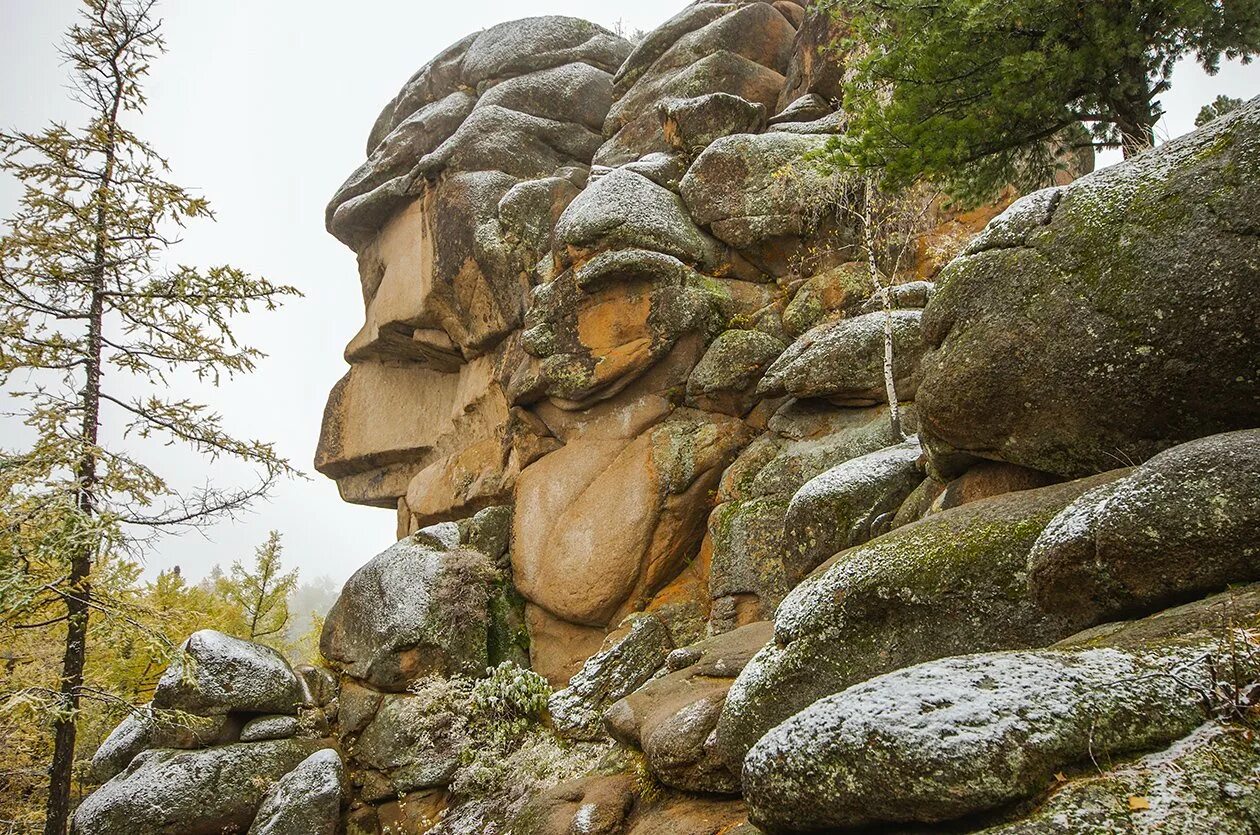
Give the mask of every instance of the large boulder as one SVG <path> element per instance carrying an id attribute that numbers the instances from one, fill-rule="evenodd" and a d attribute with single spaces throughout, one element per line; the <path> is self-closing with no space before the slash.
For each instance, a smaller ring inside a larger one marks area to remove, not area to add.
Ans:
<path id="1" fill-rule="evenodd" d="M 687 398 L 690 405 L 738 416 L 746 414 L 756 401 L 754 390 L 763 373 L 784 350 L 784 343 L 772 335 L 756 330 L 732 329 L 723 332 L 710 344 L 704 355 L 693 370 L 687 382 Z"/>
<path id="2" fill-rule="evenodd" d="M 1260 352 L 1256 351 L 1260 298 L 1254 291 L 1260 264 L 1253 213 L 1260 196 L 1260 102 L 1258 98 L 1191 134 L 1066 185 L 1035 193 L 1016 202 L 943 271 L 923 322 L 929 347 L 919 399 L 923 441 L 945 471 L 956 467 L 957 453 L 998 459 L 1069 477 L 1110 469 L 1120 462 L 1144 460 L 1167 447 L 1201 436 L 1260 425 Z"/>
<path id="3" fill-rule="evenodd" d="M 303 689 L 295 673 L 283 656 L 272 648 L 207 629 L 193 633 L 181 646 L 179 652 L 159 680 L 154 692 L 152 707 L 210 716 L 238 712 L 293 714 L 304 701 Z"/>
<path id="4" fill-rule="evenodd" d="M 886 399 L 885 364 L 887 315 L 881 311 L 819 324 L 793 342 L 767 371 L 757 391 L 766 397 L 787 394 L 798 397 L 821 397 L 848 403 L 873 403 Z M 899 400 L 913 400 L 919 383 L 919 366 L 924 350 L 921 332 L 921 310 L 905 309 L 891 311 L 894 383 Z"/>
<path id="5" fill-rule="evenodd" d="M 1193 731 L 1208 718 L 1196 689 L 1212 682 L 1205 664 L 1184 668 L 1204 649 L 1203 645 L 1147 655 L 1112 649 L 999 653 L 945 659 L 890 673 L 821 700 L 774 728 L 749 751 L 743 771 L 743 786 L 753 821 L 769 832 L 848 828 L 895 823 L 946 821 L 997 808 L 1040 792 L 1065 769 L 1114 756 L 1161 747 Z"/>
<path id="6" fill-rule="evenodd" d="M 984 829 L 982 835 L 1075 835 L 1086 832 L 1101 835 L 1119 835 L 1136 832 L 1158 832 L 1167 835 L 1195 835 L 1210 832 L 1219 835 L 1248 835 L 1260 829 L 1260 793 L 1251 777 L 1260 769 L 1260 738 L 1245 728 L 1211 722 L 1169 747 L 1108 771 L 1074 780 L 1059 788 L 1031 812 L 1017 821 Z"/>
<path id="7" fill-rule="evenodd" d="M 241 719 L 223 714 L 205 717 L 186 713 L 176 716 L 164 711 L 156 711 L 149 705 L 131 711 L 96 749 L 91 760 L 91 774 L 94 781 L 105 782 L 127 767 L 134 758 L 143 751 L 155 748 L 193 749 L 235 741 L 234 737 L 241 732 Z"/>
<path id="8" fill-rule="evenodd" d="M 325 621 L 320 643 L 321 653 L 347 673 L 384 690 L 397 691 L 424 674 L 480 675 L 488 665 L 487 642 L 491 588 L 499 577 L 488 557 L 471 549 L 443 550 L 418 535 L 403 539 L 368 562 L 347 581 Z"/>
<path id="9" fill-rule="evenodd" d="M 470 742 L 467 730 L 467 693 L 438 678 L 421 680 L 409 694 L 385 694 L 371 720 L 358 736 L 349 752 L 353 766 L 375 772 L 372 780 L 365 780 L 364 794 L 370 799 L 377 800 L 421 789 L 445 786 L 449 782 Z"/>
<path id="10" fill-rule="evenodd" d="M 325 746 L 319 741 L 284 740 L 229 745 L 196 751 L 150 750 L 136 757 L 126 769 L 87 797 L 76 810 L 71 831 L 77 835 L 218 835 L 230 831 L 243 832 L 249 828 L 270 787 L 316 750 Z"/>
<path id="11" fill-rule="evenodd" d="M 791 592 L 779 608 L 775 620 L 775 638 L 746 667 L 730 690 L 718 729 L 718 743 L 730 761 L 737 763 L 764 732 L 816 701 L 872 677 L 919 662 L 970 652 L 1041 647 L 1067 636 L 1073 630 L 1064 615 L 1041 610 L 1027 592 L 1026 557 L 1041 531 L 1058 512 L 1086 491 L 1121 475 L 1117 473 L 991 498 L 928 517 L 835 556 Z"/>
<path id="12" fill-rule="evenodd" d="M 346 773 L 340 756 L 335 749 L 325 748 L 312 754 L 279 780 L 265 796 L 247 835 L 335 835 L 340 819 L 340 807 L 348 792 Z"/>
<path id="13" fill-rule="evenodd" d="M 898 444 L 888 420 L 888 408 L 838 409 L 817 401 L 789 401 L 767 421 L 767 431 L 753 441 L 723 473 L 717 496 L 718 504 L 708 518 L 708 539 L 712 565 L 709 577 L 709 589 L 713 604 L 710 626 L 717 633 L 751 622 L 769 619 L 788 592 L 815 566 L 797 562 L 785 541 L 784 521 L 791 498 L 808 480 L 844 462 Z M 905 425 L 913 428 L 913 409 L 904 412 Z"/>
<path id="14" fill-rule="evenodd" d="M 1035 599 L 1048 610 L 1070 613 L 1081 627 L 1135 613 L 1145 613 L 1240 582 L 1260 579 L 1260 435 L 1255 429 L 1212 436 L 1183 444 L 1156 455 L 1126 477 L 1083 494 L 1052 521 L 1038 539 L 1029 556 L 1030 585 Z"/>
<path id="15" fill-rule="evenodd" d="M 807 571 L 838 552 L 863 543 L 889 529 L 893 515 L 914 489 L 921 483 L 923 474 L 918 462 L 922 451 L 916 437 L 902 443 L 845 462 L 808 481 L 791 499 L 784 518 L 785 541 L 793 556 L 794 563 Z"/>

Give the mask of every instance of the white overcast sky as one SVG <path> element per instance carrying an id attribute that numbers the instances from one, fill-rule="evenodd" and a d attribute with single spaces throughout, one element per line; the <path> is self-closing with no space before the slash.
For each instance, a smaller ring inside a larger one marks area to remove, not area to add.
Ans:
<path id="1" fill-rule="evenodd" d="M 299 288 L 306 294 L 277 313 L 255 315 L 239 325 L 238 334 L 268 354 L 255 374 L 195 395 L 214 404 L 236 435 L 275 440 L 281 453 L 312 475 L 309 481 L 285 483 L 250 516 L 197 535 L 161 542 L 146 559 L 150 573 L 178 564 L 188 576 L 201 577 L 212 565 L 247 556 L 272 527 L 284 534 L 287 561 L 309 577 L 325 573 L 340 581 L 393 540 L 393 512 L 342 504 L 334 485 L 310 468 L 327 390 L 344 372 L 341 349 L 361 325 L 362 304 L 353 254 L 323 231 L 323 208 L 334 190 L 362 159 L 365 137 L 380 108 L 424 61 L 468 33 L 516 17 L 565 13 L 611 26 L 650 30 L 681 9 L 687 0 L 478 0 L 472 3 L 363 0 L 353 3 L 282 0 L 166 0 L 161 10 L 169 53 L 157 62 L 147 88 L 151 106 L 138 128 L 172 164 L 174 181 L 201 191 L 215 207 L 219 222 L 192 227 L 174 256 L 177 262 L 200 265 L 227 262 Z M 34 131 L 53 118 L 79 122 L 64 96 L 65 70 L 54 51 L 56 43 L 78 9 L 74 0 L 0 0 L 0 126 Z M 1199 107 L 1220 93 L 1249 98 L 1260 93 L 1260 67 L 1228 65 L 1213 79 L 1187 63 L 1176 72 L 1159 135 L 1165 139 L 1189 131 Z M 167 466 L 189 482 L 201 478 L 196 460 L 173 455 Z M 0 218 L 12 212 L 18 191 L 13 180 L 0 178 Z M 22 435 L 11 421 L 0 424 L 0 446 L 19 445 Z"/>

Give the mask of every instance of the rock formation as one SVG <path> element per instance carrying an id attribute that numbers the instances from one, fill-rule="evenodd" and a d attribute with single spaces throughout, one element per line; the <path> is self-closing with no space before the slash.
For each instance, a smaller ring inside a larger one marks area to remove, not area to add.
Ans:
<path id="1" fill-rule="evenodd" d="M 273 652 L 216 634 L 196 633 L 153 699 L 112 734 L 93 764 L 102 784 L 76 815 L 77 832 L 289 832 L 735 835 L 903 827 L 916 832 L 1252 832 L 1260 828 L 1260 753 L 1247 726 L 1260 693 L 1260 594 L 1256 582 L 1260 517 L 1260 232 L 1250 210 L 1260 199 L 1260 99 L 1189 135 L 1098 173 L 1079 156 L 1056 187 L 961 214 L 938 207 L 882 298 L 859 254 L 844 184 L 806 159 L 842 129 L 843 54 L 830 47 L 843 23 L 802 0 L 700 0 L 633 44 L 583 20 L 546 16 L 497 25 L 449 47 L 412 77 L 371 127 L 366 159 L 329 203 L 327 229 L 357 253 L 366 320 L 344 352 L 351 369 L 330 394 L 315 463 L 349 501 L 396 510 L 397 543 L 356 570 L 324 625 L 325 668 L 291 668 Z M 901 433 L 891 422 L 883 369 L 885 321 L 890 318 Z"/>

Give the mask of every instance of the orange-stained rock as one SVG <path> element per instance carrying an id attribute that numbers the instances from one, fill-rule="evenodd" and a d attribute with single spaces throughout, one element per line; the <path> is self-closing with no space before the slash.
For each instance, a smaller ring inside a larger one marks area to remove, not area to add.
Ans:
<path id="1" fill-rule="evenodd" d="M 513 557 L 514 580 L 524 597 L 564 620 L 604 628 L 645 603 L 674 577 L 701 540 L 704 521 L 720 472 L 748 438 L 749 432 L 739 420 L 680 408 L 658 424 L 638 434 L 600 433 L 594 428 L 527 468 L 517 480 Z"/>
<path id="2" fill-rule="evenodd" d="M 598 651 L 605 638 L 605 629 L 576 625 L 555 617 L 539 606 L 527 602 L 526 607 L 526 625 L 530 638 L 530 665 L 533 670 L 547 679 L 553 688 L 563 688 L 588 658 Z"/>
<path id="3" fill-rule="evenodd" d="M 1001 494 L 1046 486 L 1063 480 L 1056 476 L 1005 462 L 980 461 L 961 476 L 948 482 L 942 491 L 932 502 L 929 513 L 935 513 Z"/>

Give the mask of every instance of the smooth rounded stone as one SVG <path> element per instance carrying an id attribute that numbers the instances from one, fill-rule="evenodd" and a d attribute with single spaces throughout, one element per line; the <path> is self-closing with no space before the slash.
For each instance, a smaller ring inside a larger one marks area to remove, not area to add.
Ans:
<path id="1" fill-rule="evenodd" d="M 1198 437 L 1260 425 L 1260 352 L 1255 351 L 1260 298 L 1254 291 L 1260 260 L 1251 218 L 1260 199 L 1260 100 L 1254 100 L 1197 131 L 1060 187 L 1029 195 L 1013 204 L 943 270 L 923 321 L 928 345 L 921 394 L 924 447 L 944 462 L 957 453 L 980 455 L 1070 477 L 1114 467 L 1117 462 L 1142 461 L 1162 450 Z"/>
<path id="2" fill-rule="evenodd" d="M 297 718 L 293 716 L 277 715 L 264 715 L 252 719 L 246 722 L 240 733 L 240 742 L 253 742 L 291 738 L 297 735 L 299 730 L 299 723 Z"/>
<path id="3" fill-rule="evenodd" d="M 775 237 L 803 235 L 807 230 L 809 213 L 832 194 L 826 175 L 804 159 L 806 154 L 823 149 L 826 137 L 801 136 L 778 132 L 760 134 L 743 134 L 717 139 L 700 154 L 681 183 L 681 193 L 694 221 L 709 228 L 717 238 L 739 249 L 748 248 Z"/>
<path id="4" fill-rule="evenodd" d="M 923 474 L 919 461 L 922 451 L 916 437 L 911 437 L 903 443 L 847 461 L 808 481 L 792 498 L 784 518 L 785 541 L 792 555 L 792 565 L 797 577 L 802 577 L 819 564 L 838 552 L 863 543 L 889 529 L 894 513 L 922 480 Z"/>
<path id="5" fill-rule="evenodd" d="M 298 676 L 303 686 L 306 696 L 306 702 L 317 707 L 324 707 L 331 703 L 337 696 L 339 687 L 336 676 L 332 671 L 324 667 L 319 667 L 307 664 L 301 664 L 294 667 L 294 671 Z"/>
<path id="6" fill-rule="evenodd" d="M 748 824 L 745 804 L 738 798 L 671 793 L 667 793 L 654 803 L 645 804 L 625 835 L 760 835 L 756 829 Z"/>
<path id="7" fill-rule="evenodd" d="M 712 92 L 728 93 L 768 108 L 773 102 L 782 83 L 782 76 L 776 71 L 734 52 L 723 50 L 706 56 L 695 62 L 645 78 L 643 90 L 638 88 L 614 105 L 605 124 L 605 135 L 616 125 L 620 125 L 595 154 L 593 161 L 598 164 L 616 166 L 631 162 L 647 154 L 671 151 L 656 106 L 658 102 L 671 98 L 684 98 Z"/>
<path id="8" fill-rule="evenodd" d="M 822 136 L 843 134 L 848 128 L 848 119 L 845 113 L 838 111 L 824 116 L 813 121 L 805 122 L 781 122 L 774 126 L 774 131 L 799 135 L 815 135 Z"/>
<path id="9" fill-rule="evenodd" d="M 618 94 L 622 95 L 672 47 L 684 36 L 701 29 L 726 14 L 731 8 L 725 4 L 704 2 L 689 5 L 671 18 L 644 35 L 614 74 L 614 81 Z"/>
<path id="10" fill-rule="evenodd" d="M 247 835 L 335 835 L 340 819 L 340 807 L 348 792 L 345 769 L 337 750 L 325 748 L 310 755 L 276 783 L 265 797 Z"/>
<path id="11" fill-rule="evenodd" d="M 374 558 L 352 575 L 326 618 L 320 642 L 320 653 L 347 673 L 383 690 L 400 691 L 411 681 L 425 674 L 481 675 L 487 665 L 488 602 L 498 572 L 483 554 L 470 550 L 439 551 L 408 536 Z"/>
<path id="12" fill-rule="evenodd" d="M 757 133 L 765 126 L 766 106 L 729 93 L 716 92 L 700 96 L 682 99 L 667 99 L 658 104 L 658 113 L 666 142 L 672 147 L 693 157 L 718 138 L 735 134 Z"/>
<path id="13" fill-rule="evenodd" d="M 269 788 L 324 743 L 318 741 L 284 740 L 280 741 L 234 744 L 194 751 L 150 750 L 138 755 L 126 769 L 85 798 L 76 811 L 72 822 L 73 835 L 212 835 L 248 829 Z"/>
<path id="14" fill-rule="evenodd" d="M 612 100 L 612 75 L 586 63 L 570 63 L 509 79 L 489 88 L 477 101 L 477 107 L 495 105 L 552 120 L 580 124 L 596 132 L 600 131 Z"/>
<path id="15" fill-rule="evenodd" d="M 803 21 L 798 25 L 791 57 L 784 71 L 785 80 L 778 102 L 777 110 L 782 110 L 802 97 L 812 94 L 825 101 L 838 103 L 844 98 L 845 76 L 846 68 L 850 66 L 850 56 L 839 46 L 852 36 L 847 16 L 834 8 L 814 3 L 807 6 Z"/>
<path id="16" fill-rule="evenodd" d="M 1060 771 L 1109 757 L 1159 748 L 1190 733 L 1208 718 L 1199 699 L 1185 682 L 1207 685 L 1212 679 L 1203 665 L 1169 676 L 1205 647 L 1169 648 L 1166 653 L 1131 653 L 1114 649 L 993 653 L 943 659 L 890 673 L 823 699 L 774 728 L 753 746 L 745 759 L 743 786 L 753 822 L 770 832 L 953 820 L 1032 796 L 1051 785 Z"/>
<path id="17" fill-rule="evenodd" d="M 1085 491 L 1120 476 L 1121 472 L 1054 486 L 1000 496 L 929 516 L 833 557 L 790 592 L 775 614 L 775 638 L 746 666 L 730 690 L 717 730 L 717 743 L 730 762 L 740 762 L 750 747 L 769 729 L 818 700 L 873 677 L 909 665 L 963 653 L 1044 647 L 1074 631 L 1066 618 L 1039 608 L 1027 592 L 1026 555 L 1049 520 Z"/>
<path id="18" fill-rule="evenodd" d="M 467 49 L 480 33 L 475 32 L 468 35 L 443 50 L 413 75 L 394 98 L 383 109 L 372 127 L 367 143 L 366 156 L 371 157 L 382 141 L 401 123 L 422 108 L 455 92 L 461 87 L 460 70 Z"/>
<path id="19" fill-rule="evenodd" d="M 207 628 L 194 633 L 182 644 L 178 653 L 156 684 L 152 703 L 154 708 L 176 710 L 202 715 L 220 715 L 235 711 L 293 714 L 304 701 L 302 687 L 292 668 L 279 652 L 267 646 L 232 637 Z"/>
<path id="20" fill-rule="evenodd" d="M 825 320 L 856 313 L 863 312 L 862 307 L 874 291 L 868 266 L 861 262 L 849 262 L 810 277 L 793 294 L 783 313 L 783 327 L 791 337 L 798 337 Z"/>
<path id="21" fill-rule="evenodd" d="M 127 767 L 136 756 L 143 751 L 156 748 L 193 749 L 235 741 L 241 725 L 240 720 L 224 715 L 203 717 L 187 714 L 167 716 L 148 705 L 133 710 L 122 720 L 98 747 L 91 758 L 91 778 L 99 784 L 110 779 Z"/>
<path id="22" fill-rule="evenodd" d="M 615 71 L 628 56 L 632 47 L 628 41 L 589 21 L 567 16 L 539 16 L 506 22 L 490 27 L 478 34 L 468 48 L 462 62 L 462 81 L 470 87 L 477 88 L 483 82 L 526 74 L 570 63 L 584 63 L 610 73 Z"/>
<path id="23" fill-rule="evenodd" d="M 1127 649 L 1140 649 L 1145 645 L 1165 642 L 1198 633 L 1209 636 L 1223 637 L 1222 629 L 1227 624 L 1236 629 L 1255 629 L 1260 623 L 1260 584 L 1253 583 L 1149 615 L 1141 619 L 1114 621 L 1081 631 L 1054 644 L 1052 648 L 1068 648 L 1115 647 Z"/>
<path id="24" fill-rule="evenodd" d="M 777 95 L 747 89 L 746 76 L 763 74 L 777 79 L 779 87 L 796 32 L 774 8 L 760 3 L 746 3 L 741 5 L 726 4 L 720 11 L 726 12 L 690 31 L 682 32 L 672 26 L 683 14 L 661 28 L 678 32 L 674 40 L 632 85 L 627 84 L 627 70 L 620 72 L 615 80 L 617 99 L 609 113 L 604 133 L 611 136 L 636 117 L 655 117 L 656 104 L 670 98 L 687 98 L 713 92 L 731 93 L 772 108 Z M 693 22 L 702 22 L 707 15 L 700 11 Z M 643 46 L 649 49 L 654 38 L 650 35 Z"/>
<path id="25" fill-rule="evenodd" d="M 864 314 L 883 310 L 883 293 L 888 294 L 890 301 L 890 307 L 897 309 L 921 309 L 926 307 L 930 300 L 935 289 L 935 283 L 924 280 L 918 280 L 897 284 L 885 287 L 882 293 L 877 292 L 863 303 L 858 312 Z"/>
<path id="26" fill-rule="evenodd" d="M 554 176 L 519 183 L 508 190 L 498 204 L 499 223 L 507 236 L 519 242 L 540 257 L 550 251 L 553 243 L 553 231 L 556 221 L 565 208 L 580 194 L 582 186 L 569 178 Z"/>
<path id="27" fill-rule="evenodd" d="M 687 160 L 680 154 L 658 152 L 648 154 L 633 162 L 626 163 L 623 168 L 646 177 L 658 185 L 675 193 L 679 191 L 680 183 L 687 170 Z"/>
<path id="28" fill-rule="evenodd" d="M 431 679 L 413 693 L 385 695 L 375 715 L 358 736 L 349 752 L 353 764 L 379 773 L 383 777 L 382 790 L 372 793 L 374 799 L 447 784 L 460 764 L 460 759 L 470 742 L 466 726 L 466 704 L 454 699 L 446 692 L 450 685 L 440 679 Z"/>
<path id="29" fill-rule="evenodd" d="M 784 343 L 772 336 L 755 330 L 732 329 L 721 333 L 710 345 L 687 381 L 687 402 L 695 407 L 735 415 L 744 415 L 756 402 L 754 389 L 762 374 L 785 348 Z"/>
<path id="30" fill-rule="evenodd" d="M 547 790 L 529 801 L 513 820 L 511 830 L 516 835 L 571 835 L 576 832 L 585 835 L 620 835 L 636 799 L 636 788 L 633 776 L 631 775 L 588 776 L 565 782 Z"/>
<path id="31" fill-rule="evenodd" d="M 772 127 L 787 123 L 803 123 L 812 122 L 831 114 L 834 109 L 824 97 L 815 93 L 807 93 L 794 100 L 766 121 Z"/>
<path id="32" fill-rule="evenodd" d="M 1098 835 L 1126 835 L 1136 832 L 1157 832 L 1167 835 L 1248 835 L 1260 830 L 1260 799 L 1253 776 L 1260 768 L 1260 739 L 1242 728 L 1210 722 L 1165 749 L 1097 775 L 1088 775 L 1068 782 L 1020 820 L 984 829 L 979 835 L 1075 835 L 1086 832 Z"/>
<path id="33" fill-rule="evenodd" d="M 453 92 L 441 99 L 426 105 L 405 119 L 384 138 L 361 166 L 341 185 L 326 209 L 325 223 L 330 227 L 337 208 L 351 199 L 361 197 L 402 177 L 400 182 L 389 186 L 389 190 L 396 192 L 405 189 L 411 171 L 420 159 L 434 150 L 451 137 L 472 111 L 477 102 L 476 96 L 463 90 Z"/>
<path id="34" fill-rule="evenodd" d="M 1260 579 L 1260 430 L 1254 429 L 1210 436 L 1168 449 L 1145 462 L 1123 479 L 1088 492 L 1066 508 L 1046 528 L 1029 555 L 1029 582 L 1033 595 L 1044 608 L 1069 613 L 1080 628 L 1135 613 L 1148 613 L 1186 599 L 1225 589 L 1228 585 Z"/>
<path id="35" fill-rule="evenodd" d="M 623 744 L 640 748 L 653 775 L 667 785 L 688 792 L 739 793 L 739 769 L 731 769 L 714 748 L 712 734 L 731 681 L 753 655 L 772 637 L 773 624 L 763 620 L 673 651 L 667 658 L 668 675 L 658 676 L 610 706 L 602 719 L 608 732 Z"/>
<path id="36" fill-rule="evenodd" d="M 451 137 L 416 163 L 416 173 L 432 179 L 445 170 L 460 171 L 497 170 L 520 179 L 533 179 L 548 175 L 566 165 L 587 164 L 600 144 L 600 135 L 578 124 L 535 116 L 497 105 L 477 106 Z"/>
<path id="37" fill-rule="evenodd" d="M 597 248 L 639 248 L 664 253 L 694 264 L 716 262 L 715 245 L 690 219 L 679 197 L 644 176 L 625 169 L 616 169 L 594 181 L 567 207 L 556 223 L 555 236 L 558 243 L 579 250 L 593 250 Z"/>
<path id="38" fill-rule="evenodd" d="M 602 713 L 610 705 L 634 691 L 662 667 L 668 654 L 674 647 L 668 631 L 660 620 L 652 615 L 634 615 L 616 631 L 609 635 L 600 651 L 589 659 L 570 680 L 567 688 L 553 694 L 548 701 L 548 710 L 557 733 L 579 739 L 597 739 L 603 736 Z"/>
<path id="39" fill-rule="evenodd" d="M 808 331 L 791 344 L 766 372 L 758 388 L 759 395 L 770 397 L 787 394 L 797 397 L 822 397 L 837 400 L 861 402 L 878 402 L 886 397 L 884 366 L 886 316 L 883 311 L 821 324 Z M 921 360 L 926 347 L 923 341 L 921 325 L 922 310 L 895 310 L 891 312 L 893 338 L 893 374 L 899 400 L 913 400 L 919 383 Z"/>

